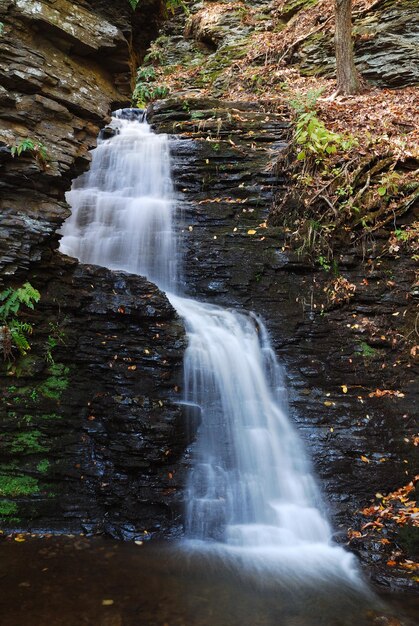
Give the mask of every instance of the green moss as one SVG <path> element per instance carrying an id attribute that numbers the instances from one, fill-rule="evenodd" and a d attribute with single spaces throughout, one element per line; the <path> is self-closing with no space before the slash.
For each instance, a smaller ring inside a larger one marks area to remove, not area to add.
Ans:
<path id="1" fill-rule="evenodd" d="M 0 500 L 0 519 L 15 516 L 18 510 L 16 503 L 5 500 Z"/>
<path id="2" fill-rule="evenodd" d="M 39 492 L 39 485 L 37 480 L 31 477 L 25 476 L 17 477 L 13 477 L 5 475 L 0 475 L 0 496 L 10 497 L 25 496 L 31 495 Z"/>
<path id="3" fill-rule="evenodd" d="M 363 341 L 359 343 L 359 349 L 361 353 L 361 355 L 365 358 L 372 358 L 376 356 L 378 351 L 374 348 L 373 348 L 367 343 Z"/>
<path id="4" fill-rule="evenodd" d="M 50 375 L 37 389 L 40 394 L 47 398 L 55 400 L 59 400 L 63 392 L 68 388 L 69 382 L 68 374 L 70 369 L 62 364 L 53 364 L 48 369 Z"/>
<path id="5" fill-rule="evenodd" d="M 281 12 L 281 16 L 289 19 L 298 12 L 304 9 L 306 9 L 316 4 L 319 0 L 288 0 L 285 4 Z"/>
<path id="6" fill-rule="evenodd" d="M 39 419 L 46 420 L 59 420 L 63 417 L 55 413 L 51 413 L 49 414 L 43 414 L 39 416 Z"/>
<path id="7" fill-rule="evenodd" d="M 38 472 L 45 474 L 48 470 L 50 466 L 50 462 L 46 459 L 43 459 L 38 463 L 37 468 L 36 468 Z"/>
<path id="8" fill-rule="evenodd" d="M 11 444 L 10 449 L 12 453 L 19 453 L 30 454 L 45 451 L 45 447 L 38 442 L 41 436 L 41 432 L 37 430 L 33 430 L 15 435 Z"/>
<path id="9" fill-rule="evenodd" d="M 0 463 L 0 473 L 5 472 L 16 472 L 18 469 L 18 467 L 17 463 L 12 462 L 10 463 Z"/>

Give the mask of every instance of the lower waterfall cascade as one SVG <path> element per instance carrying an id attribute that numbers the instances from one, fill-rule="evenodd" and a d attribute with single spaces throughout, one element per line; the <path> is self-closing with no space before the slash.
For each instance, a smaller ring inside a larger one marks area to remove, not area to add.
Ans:
<path id="1" fill-rule="evenodd" d="M 62 228 L 61 252 L 76 257 L 83 263 L 92 263 L 145 276 L 164 290 L 173 306 L 184 320 L 188 339 L 184 370 L 184 404 L 194 406 L 200 416 L 196 441 L 193 447 L 193 465 L 187 488 L 185 534 L 181 549 L 194 553 L 208 554 L 254 573 L 258 581 L 274 579 L 314 582 L 334 580 L 360 591 L 364 586 L 353 556 L 331 541 L 331 530 L 323 509 L 320 496 L 301 442 L 287 415 L 283 376 L 262 320 L 252 313 L 237 312 L 187 298 L 177 292 L 181 263 L 179 239 L 175 225 L 176 204 L 171 175 L 169 137 L 152 132 L 147 122 L 129 115 L 125 118 L 123 109 L 112 118 L 113 137 L 99 140 L 97 148 L 92 151 L 91 170 L 78 178 L 66 196 L 73 212 Z"/>

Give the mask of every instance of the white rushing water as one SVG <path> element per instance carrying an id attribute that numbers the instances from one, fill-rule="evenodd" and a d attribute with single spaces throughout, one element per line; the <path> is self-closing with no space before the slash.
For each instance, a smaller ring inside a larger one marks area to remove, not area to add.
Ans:
<path id="1" fill-rule="evenodd" d="M 286 413 L 282 375 L 262 322 L 252 314 L 240 313 L 175 295 L 178 260 L 177 244 L 173 226 L 174 201 L 170 170 L 169 144 L 167 136 L 153 134 L 147 123 L 114 118 L 115 137 L 101 141 L 93 152 L 90 172 L 77 179 L 67 197 L 73 213 L 64 226 L 60 250 L 85 262 L 145 275 L 167 292 L 172 304 L 185 321 L 189 342 L 185 360 L 185 403 L 200 407 L 200 422 L 194 452 L 194 462 L 187 494 L 186 533 L 190 549 L 220 554 L 227 559 L 236 559 L 241 567 L 253 568 L 270 576 L 307 577 L 314 580 L 337 577 L 357 584 L 358 576 L 353 564 L 353 557 L 331 543 L 329 525 L 321 509 L 319 497 L 302 445 Z"/>

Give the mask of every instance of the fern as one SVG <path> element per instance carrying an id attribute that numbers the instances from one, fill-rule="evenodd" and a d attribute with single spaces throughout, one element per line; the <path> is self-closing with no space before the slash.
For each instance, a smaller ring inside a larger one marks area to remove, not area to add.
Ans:
<path id="1" fill-rule="evenodd" d="M 40 293 L 27 281 L 23 286 L 17 289 L 9 288 L 0 293 L 0 301 L 5 304 L 0 305 L 0 320 L 6 323 L 10 314 L 17 314 L 20 308 L 21 304 L 25 304 L 28 308 L 33 309 L 34 307 L 34 303 L 38 302 L 40 298 Z"/>
<path id="2" fill-rule="evenodd" d="M 40 293 L 27 281 L 23 286 L 17 289 L 12 288 L 8 288 L 0 293 L 0 321 L 3 325 L 2 328 L 2 347 L 5 360 L 11 356 L 13 345 L 23 356 L 30 349 L 30 345 L 27 336 L 32 334 L 32 325 L 28 323 L 19 321 L 16 316 L 18 315 L 21 305 L 25 305 L 29 309 L 34 309 L 34 304 L 40 300 Z"/>
<path id="3" fill-rule="evenodd" d="M 9 327 L 10 332 L 12 341 L 22 355 L 26 354 L 29 349 L 30 351 L 30 345 L 28 340 L 26 336 L 28 334 L 32 334 L 33 330 L 31 324 L 18 321 L 15 319 L 10 322 Z"/>

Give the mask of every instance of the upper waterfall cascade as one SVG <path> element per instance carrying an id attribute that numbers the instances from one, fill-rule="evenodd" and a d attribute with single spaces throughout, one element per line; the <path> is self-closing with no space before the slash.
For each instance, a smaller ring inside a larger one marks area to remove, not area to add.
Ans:
<path id="1" fill-rule="evenodd" d="M 200 424 L 194 449 L 194 461 L 188 487 L 186 519 L 187 543 L 193 549 L 219 551 L 261 569 L 268 568 L 271 572 L 296 571 L 299 576 L 324 577 L 338 576 L 355 584 L 359 580 L 352 555 L 331 543 L 331 533 L 307 459 L 298 436 L 287 415 L 285 406 L 283 377 L 262 321 L 252 314 L 232 311 L 177 295 L 177 278 L 181 264 L 178 238 L 174 224 L 176 206 L 171 178 L 169 140 L 167 136 L 153 134 L 145 121 L 113 118 L 114 137 L 99 140 L 97 149 L 93 151 L 90 171 L 77 179 L 67 197 L 73 213 L 62 229 L 61 251 L 85 262 L 144 275 L 166 291 L 169 299 L 185 322 L 189 343 L 185 358 L 184 402 L 199 407 Z"/>

